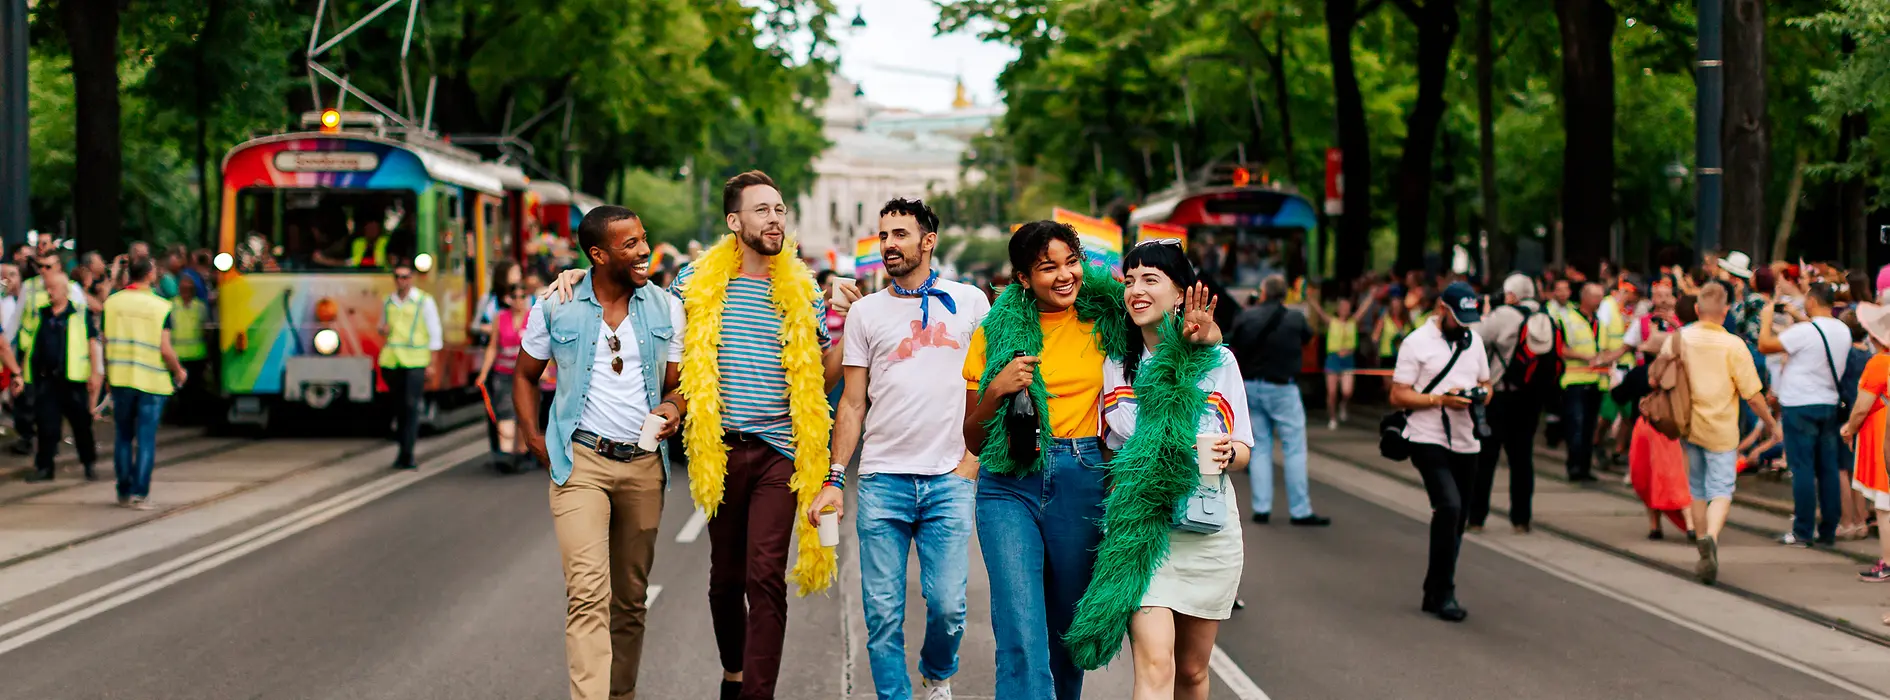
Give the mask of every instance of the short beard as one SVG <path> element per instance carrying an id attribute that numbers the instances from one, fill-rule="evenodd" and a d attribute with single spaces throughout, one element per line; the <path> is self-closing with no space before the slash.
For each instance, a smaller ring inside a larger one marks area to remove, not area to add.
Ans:
<path id="1" fill-rule="evenodd" d="M 780 242 L 773 244 L 771 248 L 764 235 L 758 232 L 753 234 L 744 231 L 737 234 L 742 243 L 755 252 L 765 256 L 774 256 L 780 253 L 785 243 L 785 235 Z"/>
<path id="2" fill-rule="evenodd" d="M 628 265 L 622 265 L 620 266 L 612 266 L 604 269 L 604 274 L 608 275 L 612 280 L 627 289 L 634 290 L 641 286 L 634 278 Z"/>
<path id="3" fill-rule="evenodd" d="M 888 276 L 895 278 L 902 277 L 912 272 L 918 268 L 923 261 L 906 255 L 900 263 L 890 263 L 886 265 L 886 272 Z"/>

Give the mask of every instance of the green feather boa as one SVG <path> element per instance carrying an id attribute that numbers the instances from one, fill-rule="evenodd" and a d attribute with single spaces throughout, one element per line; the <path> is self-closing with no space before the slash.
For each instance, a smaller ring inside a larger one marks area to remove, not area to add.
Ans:
<path id="1" fill-rule="evenodd" d="M 1113 487 L 1105 501 L 1104 532 L 1091 579 L 1063 641 L 1078 666 L 1092 671 L 1108 663 L 1117 653 L 1131 617 L 1137 611 L 1153 575 L 1168 556 L 1169 537 L 1177 510 L 1199 482 L 1195 441 L 1206 395 L 1199 383 L 1222 362 L 1219 347 L 1192 344 L 1183 339 L 1173 316 L 1163 325 L 1162 342 L 1149 359 L 1140 364 L 1134 384 L 1137 403 L 1136 430 L 1107 465 Z"/>
<path id="2" fill-rule="evenodd" d="M 1043 337 L 1036 300 L 1021 283 L 1009 284 L 992 306 L 981 325 L 986 345 L 984 372 L 980 382 L 980 394 L 1019 351 L 1031 356 L 1041 356 Z M 1108 358 L 1121 360 L 1126 350 L 1126 331 L 1129 323 L 1123 299 L 1124 285 L 1113 278 L 1107 269 L 1099 266 L 1086 266 L 1075 307 L 1078 319 L 1093 323 L 1093 335 L 1099 348 Z M 980 463 L 992 473 L 1012 477 L 1026 476 L 1042 470 L 1042 457 L 1052 436 L 1047 401 L 1049 396 L 1040 373 L 1028 388 L 1037 405 L 1042 445 L 1037 459 L 1029 464 L 1014 464 L 1008 453 L 1008 435 L 1003 422 L 1004 412 L 1000 410 L 986 425 L 986 439 L 979 452 Z"/>

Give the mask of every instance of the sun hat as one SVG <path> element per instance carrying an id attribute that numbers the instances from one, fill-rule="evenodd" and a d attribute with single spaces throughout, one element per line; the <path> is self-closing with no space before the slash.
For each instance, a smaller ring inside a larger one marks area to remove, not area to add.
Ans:
<path id="1" fill-rule="evenodd" d="M 1737 251 L 1733 251 L 1716 262 L 1722 270 L 1740 278 L 1749 279 L 1754 275 L 1750 267 L 1751 259 L 1747 254 Z"/>
<path id="2" fill-rule="evenodd" d="M 1865 330 L 1881 347 L 1890 348 L 1890 306 L 1868 303 L 1858 304 L 1856 311 L 1858 322 Z"/>

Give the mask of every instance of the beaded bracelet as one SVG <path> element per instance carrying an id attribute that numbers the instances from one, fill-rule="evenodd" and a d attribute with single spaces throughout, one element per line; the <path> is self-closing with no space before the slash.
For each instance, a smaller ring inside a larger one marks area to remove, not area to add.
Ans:
<path id="1" fill-rule="evenodd" d="M 845 490 L 846 484 L 846 475 L 844 471 L 840 470 L 834 470 L 829 472 L 824 482 L 824 486 L 831 486 L 841 490 Z"/>

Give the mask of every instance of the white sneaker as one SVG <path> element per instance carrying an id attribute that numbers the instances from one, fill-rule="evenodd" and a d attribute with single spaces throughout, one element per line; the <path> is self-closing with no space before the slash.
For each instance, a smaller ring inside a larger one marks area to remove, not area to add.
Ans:
<path id="1" fill-rule="evenodd" d="M 1336 431 L 1339 426 L 1339 421 L 1336 419 L 1330 419 L 1328 423 L 1328 431 Z"/>
<path id="2" fill-rule="evenodd" d="M 927 680 L 923 681 L 923 686 L 927 689 L 926 700 L 952 700 L 952 693 L 949 679 L 934 681 Z"/>
<path id="3" fill-rule="evenodd" d="M 126 505 L 129 509 L 140 511 L 149 511 L 154 509 L 154 506 L 148 502 L 147 498 L 134 496 L 131 497 Z"/>

